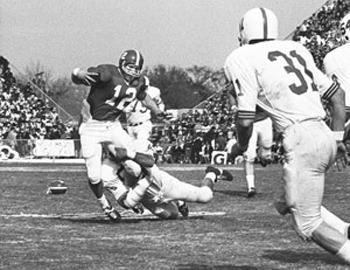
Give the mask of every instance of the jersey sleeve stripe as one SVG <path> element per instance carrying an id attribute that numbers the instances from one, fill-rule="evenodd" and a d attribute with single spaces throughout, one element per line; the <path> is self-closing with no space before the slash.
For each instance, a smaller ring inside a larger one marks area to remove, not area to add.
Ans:
<path id="1" fill-rule="evenodd" d="M 335 82 L 334 82 L 323 95 L 322 98 L 326 100 L 327 100 L 331 99 L 334 94 L 338 89 L 339 87 L 339 83 Z"/>
<path id="2" fill-rule="evenodd" d="M 243 119 L 254 119 L 255 117 L 255 112 L 253 111 L 238 111 L 238 118 Z"/>

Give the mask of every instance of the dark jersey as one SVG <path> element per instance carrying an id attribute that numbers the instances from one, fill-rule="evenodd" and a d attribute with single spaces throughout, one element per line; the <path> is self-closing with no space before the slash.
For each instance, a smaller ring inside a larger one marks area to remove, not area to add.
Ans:
<path id="1" fill-rule="evenodd" d="M 93 119 L 98 120 L 114 120 L 119 117 L 127 105 L 128 105 L 135 99 L 143 100 L 147 95 L 145 91 L 147 87 L 145 78 L 142 74 L 139 78 L 135 79 L 129 84 L 125 81 L 117 66 L 109 64 L 105 64 L 95 67 L 90 67 L 87 71 L 98 73 L 98 78 L 96 78 L 96 83 L 92 84 L 87 100 L 90 106 L 90 112 Z"/>

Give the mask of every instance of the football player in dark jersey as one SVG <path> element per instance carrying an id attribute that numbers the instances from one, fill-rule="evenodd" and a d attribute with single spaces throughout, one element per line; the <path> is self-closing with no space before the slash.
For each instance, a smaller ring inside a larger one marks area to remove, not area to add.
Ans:
<path id="1" fill-rule="evenodd" d="M 103 184 L 101 180 L 101 168 L 102 144 L 106 145 L 109 150 L 117 156 L 116 149 L 125 149 L 125 151 L 119 151 L 119 158 L 121 153 L 125 153 L 122 158 L 134 161 L 143 167 L 152 167 L 155 163 L 152 155 L 136 152 L 132 140 L 123 128 L 119 120 L 119 118 L 126 106 L 136 99 L 142 101 L 145 106 L 150 109 L 157 115 L 162 115 L 163 113 L 146 93 L 149 82 L 148 78 L 142 74 L 144 59 L 140 52 L 136 50 L 127 50 L 120 55 L 119 66 L 111 64 L 101 64 L 96 67 L 80 68 L 74 69 L 72 73 L 72 81 L 76 84 L 83 84 L 91 87 L 87 98 L 83 103 L 81 124 L 79 130 L 82 148 L 82 153 L 85 163 L 90 186 L 94 194 L 98 200 L 105 214 L 111 219 L 118 222 L 120 219 L 120 215 L 111 205 L 103 193 Z"/>

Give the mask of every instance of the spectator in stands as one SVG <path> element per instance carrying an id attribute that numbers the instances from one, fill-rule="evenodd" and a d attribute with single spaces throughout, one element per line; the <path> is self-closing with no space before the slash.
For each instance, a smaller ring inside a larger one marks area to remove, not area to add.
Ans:
<path id="1" fill-rule="evenodd" d="M 11 126 L 10 126 L 9 130 L 6 135 L 5 140 L 6 138 L 6 144 L 13 150 L 17 151 L 17 141 L 16 137 L 17 137 L 16 127 L 13 125 Z"/>
<path id="2" fill-rule="evenodd" d="M 219 131 L 216 139 L 215 140 L 215 150 L 218 151 L 224 151 L 227 143 L 225 137 L 224 139 L 224 135 L 223 131 Z"/>
<path id="3" fill-rule="evenodd" d="M 205 141 L 205 143 L 202 148 L 202 156 L 203 158 L 202 163 L 210 163 L 212 155 L 213 149 L 213 148 L 209 142 L 207 141 Z"/>
<path id="4" fill-rule="evenodd" d="M 195 138 L 193 142 L 192 153 L 192 157 L 191 159 L 192 163 L 197 164 L 198 164 L 201 162 L 201 158 L 200 153 L 202 149 L 203 143 L 202 133 L 200 132 L 196 132 Z"/>

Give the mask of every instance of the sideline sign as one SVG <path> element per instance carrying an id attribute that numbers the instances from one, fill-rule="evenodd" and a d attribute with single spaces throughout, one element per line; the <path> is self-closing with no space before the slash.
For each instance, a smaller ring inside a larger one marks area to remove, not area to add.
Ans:
<path id="1" fill-rule="evenodd" d="M 225 151 L 213 151 L 212 154 L 211 164 L 213 165 L 217 164 L 218 165 L 223 165 L 227 163 L 227 152 Z"/>
<path id="2" fill-rule="evenodd" d="M 35 140 L 34 156 L 41 157 L 73 157 L 75 156 L 74 145 L 74 140 L 47 140 L 43 139 L 45 140 Z"/>

